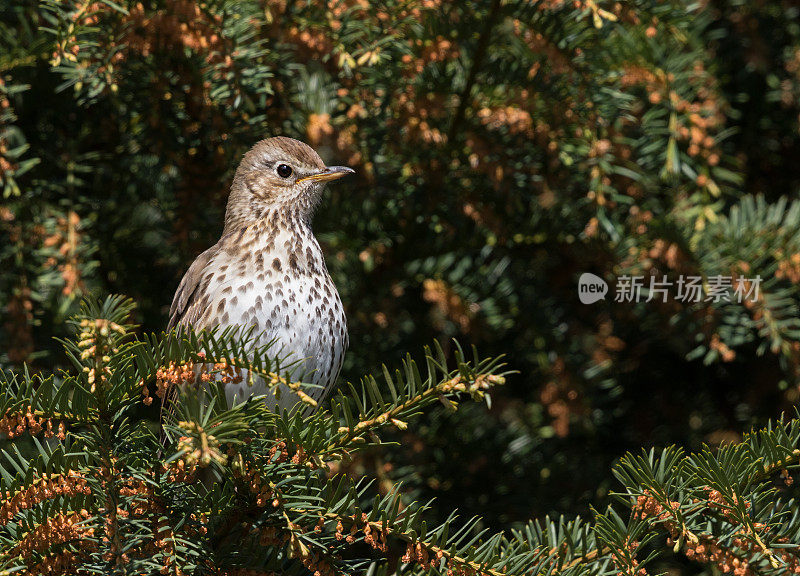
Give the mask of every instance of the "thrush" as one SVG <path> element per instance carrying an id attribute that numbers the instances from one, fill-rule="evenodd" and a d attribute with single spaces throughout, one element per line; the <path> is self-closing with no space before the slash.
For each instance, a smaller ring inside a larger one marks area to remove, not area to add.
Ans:
<path id="1" fill-rule="evenodd" d="M 218 242 L 197 257 L 184 276 L 174 296 L 170 311 L 169 328 L 179 325 L 191 326 L 196 330 L 235 327 L 252 331 L 256 347 L 274 341 L 276 356 L 287 356 L 293 362 L 289 374 L 290 381 L 310 382 L 317 385 L 304 391 L 318 403 L 328 395 L 340 371 L 348 341 L 346 320 L 341 300 L 327 269 L 321 248 L 312 231 L 312 216 L 320 200 L 325 183 L 355 172 L 347 167 L 326 165 L 313 149 L 300 141 L 285 137 L 274 137 L 257 142 L 244 156 L 235 173 L 227 205 L 223 232 Z M 262 380 L 245 378 L 241 382 L 225 384 L 228 403 L 242 402 L 252 395 L 265 394 L 270 408 L 287 409 L 297 403 L 299 397 L 283 385 L 279 395 Z"/>

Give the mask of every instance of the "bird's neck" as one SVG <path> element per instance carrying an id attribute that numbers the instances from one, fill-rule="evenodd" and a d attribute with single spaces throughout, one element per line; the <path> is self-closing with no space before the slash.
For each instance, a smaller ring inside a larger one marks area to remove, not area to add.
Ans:
<path id="1" fill-rule="evenodd" d="M 253 262 L 257 268 L 271 273 L 290 274 L 297 276 L 328 276 L 323 254 L 320 246 L 313 234 L 309 219 L 299 212 L 290 210 L 265 210 L 258 219 L 231 219 L 226 222 L 226 230 L 217 246 L 227 252 L 231 259 Z"/>
<path id="2" fill-rule="evenodd" d="M 303 236 L 313 236 L 311 224 L 311 214 L 305 210 L 284 206 L 251 206 L 235 207 L 229 206 L 226 215 L 223 236 L 240 233 L 244 230 L 259 231 L 275 234 L 279 232 L 286 232 Z"/>
<path id="3" fill-rule="evenodd" d="M 285 273 L 289 270 L 296 274 L 327 275 L 327 270 L 321 248 L 313 234 L 309 218 L 298 210 L 284 209 L 270 210 L 266 209 L 256 218 L 232 218 L 226 219 L 225 231 L 219 243 L 220 247 L 227 251 L 232 258 L 247 259 L 270 263 L 277 270 Z"/>

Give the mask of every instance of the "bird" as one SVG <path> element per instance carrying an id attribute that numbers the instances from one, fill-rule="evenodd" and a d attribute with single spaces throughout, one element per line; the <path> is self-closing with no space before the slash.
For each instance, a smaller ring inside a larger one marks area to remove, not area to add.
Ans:
<path id="1" fill-rule="evenodd" d="M 289 369 L 289 382 L 308 382 L 317 385 L 303 390 L 314 402 L 304 410 L 309 413 L 329 395 L 340 371 L 349 340 L 343 304 L 326 266 L 321 248 L 312 231 L 312 219 L 326 183 L 355 172 L 346 166 L 327 166 L 313 148 L 298 140 L 280 136 L 258 141 L 243 157 L 235 173 L 227 203 L 223 231 L 217 243 L 199 255 L 182 278 L 170 307 L 168 329 L 190 326 L 196 331 L 234 327 L 252 331 L 255 347 L 274 342 L 272 350 L 294 362 Z M 282 383 L 279 395 L 260 378 L 225 383 L 225 393 L 229 406 L 246 401 L 251 396 L 264 395 L 269 409 L 279 411 L 294 409 L 300 397 Z"/>

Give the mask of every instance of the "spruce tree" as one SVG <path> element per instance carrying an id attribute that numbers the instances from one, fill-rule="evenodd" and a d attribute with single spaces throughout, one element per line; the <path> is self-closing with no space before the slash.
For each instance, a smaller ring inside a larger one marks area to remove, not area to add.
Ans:
<path id="1" fill-rule="evenodd" d="M 792 3 L 562 0 L 389 0 L 273 1 L 248 0 L 23 0 L 0 3 L 0 356 L 2 411 L 3 570 L 30 570 L 215 573 L 326 569 L 344 572 L 435 570 L 469 573 L 687 573 L 784 574 L 796 569 L 796 490 L 799 341 L 800 203 L 792 199 L 800 181 L 800 15 Z M 187 264 L 219 236 L 228 185 L 241 154 L 260 138 L 280 134 L 305 140 L 329 160 L 358 170 L 349 186 L 332 188 L 314 222 L 351 325 L 351 345 L 337 397 L 310 419 L 266 413 L 256 402 L 230 411 L 206 391 L 180 400 L 163 449 L 158 441 L 158 393 L 214 349 L 215 379 L 245 367 L 268 374 L 276 368 L 268 349 L 249 356 L 247 334 L 163 334 L 168 304 Z M 647 297 L 650 281 L 677 284 L 680 278 L 698 277 L 704 296 L 695 302 Z M 759 296 L 751 300 L 705 298 L 717 278 L 750 283 L 759 277 Z M 607 299 L 587 306 L 578 299 L 577 280 L 583 272 L 595 273 L 611 287 Z M 612 301 L 622 278 L 641 278 L 645 288 L 639 301 Z M 475 345 L 490 361 L 463 354 Z"/>

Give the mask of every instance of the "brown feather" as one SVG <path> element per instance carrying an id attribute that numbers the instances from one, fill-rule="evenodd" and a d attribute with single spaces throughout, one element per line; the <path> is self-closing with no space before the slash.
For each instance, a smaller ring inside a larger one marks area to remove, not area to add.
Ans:
<path id="1" fill-rule="evenodd" d="M 227 205 L 223 235 L 217 243 L 197 257 L 181 281 L 172 302 L 168 326 L 190 325 L 195 329 L 236 326 L 254 329 L 255 345 L 263 345 L 276 339 L 282 347 L 280 354 L 290 353 L 299 363 L 289 370 L 291 378 L 312 382 L 321 387 L 307 392 L 319 402 L 323 401 L 334 384 L 341 368 L 348 341 L 346 321 L 341 301 L 327 270 L 321 250 L 311 228 L 312 211 L 320 200 L 325 178 L 319 177 L 331 173 L 317 153 L 301 141 L 277 137 L 260 141 L 244 156 L 236 171 Z M 283 384 L 280 403 L 265 382 L 252 389 L 242 384 L 226 384 L 228 399 L 236 398 L 240 401 L 253 394 L 273 394 L 270 405 L 286 409 L 295 395 Z M 169 409 L 178 391 L 173 391 L 162 401 L 162 413 Z M 292 168 L 290 177 L 277 170 L 283 163 Z"/>
<path id="2" fill-rule="evenodd" d="M 172 301 L 169 318 L 168 329 L 174 328 L 183 320 L 186 313 L 191 307 L 195 303 L 201 281 L 206 272 L 206 266 L 219 250 L 219 243 L 205 251 L 196 258 L 182 279 Z M 191 325 L 194 319 L 187 319 Z"/>

